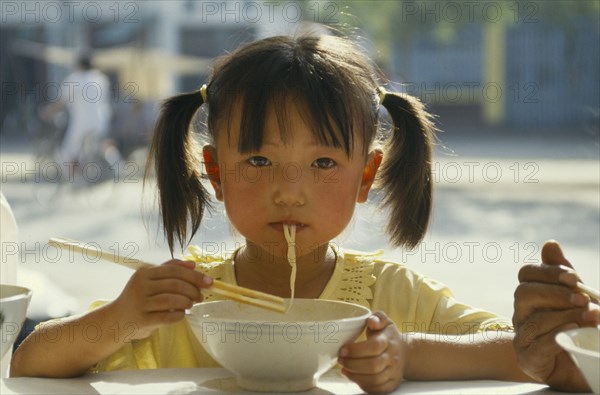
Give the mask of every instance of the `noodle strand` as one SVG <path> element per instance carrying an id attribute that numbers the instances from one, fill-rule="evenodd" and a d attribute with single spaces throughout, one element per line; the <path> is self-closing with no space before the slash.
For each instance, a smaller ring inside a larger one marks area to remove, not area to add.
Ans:
<path id="1" fill-rule="evenodd" d="M 288 261 L 291 267 L 290 286 L 291 294 L 290 298 L 290 302 L 288 306 L 288 311 L 291 307 L 293 302 L 295 291 L 295 285 L 296 273 L 297 269 L 296 262 L 295 239 L 296 235 L 296 225 L 283 224 L 284 234 L 286 240 L 288 244 L 288 248 L 287 255 Z"/>

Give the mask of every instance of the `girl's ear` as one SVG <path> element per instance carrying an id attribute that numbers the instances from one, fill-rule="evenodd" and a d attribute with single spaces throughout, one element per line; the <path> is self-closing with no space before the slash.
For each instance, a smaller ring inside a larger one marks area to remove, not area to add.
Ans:
<path id="1" fill-rule="evenodd" d="M 376 149 L 370 153 L 368 157 L 367 162 L 363 171 L 363 175 L 359 192 L 357 199 L 357 203 L 362 203 L 366 202 L 368 198 L 368 194 L 371 188 L 380 165 L 383 157 L 383 153 L 380 149 Z"/>
<path id="2" fill-rule="evenodd" d="M 215 196 L 217 200 L 222 201 L 223 199 L 220 176 L 219 167 L 217 160 L 216 150 L 214 146 L 208 145 L 203 147 L 203 153 L 204 163 L 209 180 L 215 192 Z"/>

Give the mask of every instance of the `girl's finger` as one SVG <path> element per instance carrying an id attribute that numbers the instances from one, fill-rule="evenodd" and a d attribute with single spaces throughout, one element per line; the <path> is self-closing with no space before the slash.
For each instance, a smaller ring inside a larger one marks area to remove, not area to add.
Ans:
<path id="1" fill-rule="evenodd" d="M 163 311 L 150 313 L 147 315 L 149 324 L 154 325 L 162 325 L 174 323 L 180 321 L 185 318 L 185 310 L 171 310 L 169 311 Z"/>
<path id="2" fill-rule="evenodd" d="M 166 312 L 174 310 L 184 311 L 186 309 L 190 308 L 193 304 L 193 300 L 184 296 L 177 294 L 168 294 L 164 293 L 162 294 L 156 295 L 148 299 L 144 306 L 146 314 L 147 313 Z"/>
<path id="3" fill-rule="evenodd" d="M 372 335 L 365 341 L 345 345 L 340 349 L 339 356 L 343 358 L 351 358 L 355 359 L 360 358 L 370 358 L 379 356 L 386 351 L 389 343 L 386 335 L 381 331 Z"/>
<path id="4" fill-rule="evenodd" d="M 387 327 L 394 324 L 383 312 L 376 312 L 367 319 L 367 340 L 363 342 L 350 343 L 345 345 L 340 349 L 339 354 L 342 357 L 350 356 L 353 358 L 360 358 L 375 357 L 385 352 L 388 346 L 388 338 L 382 331 Z"/>
<path id="5" fill-rule="evenodd" d="M 368 317 L 366 322 L 367 324 L 367 328 L 371 330 L 379 330 L 385 327 L 385 322 L 376 314 L 371 315 L 373 316 Z"/>
<path id="6" fill-rule="evenodd" d="M 367 325 L 369 325 L 373 327 L 374 330 L 377 326 L 381 329 L 393 323 L 385 313 L 381 311 L 375 311 L 367 320 Z"/>
<path id="7" fill-rule="evenodd" d="M 349 371 L 345 369 L 342 369 L 342 373 L 349 379 L 358 384 L 365 392 L 372 393 L 384 393 L 392 391 L 396 386 L 389 368 L 379 374 L 366 374 Z"/>
<path id="8" fill-rule="evenodd" d="M 185 296 L 191 300 L 200 300 L 202 297 L 201 290 L 195 285 L 183 280 L 175 278 L 166 278 L 164 279 L 156 280 L 149 283 L 147 292 L 147 296 L 150 297 L 161 294 L 176 294 Z"/>
<path id="9" fill-rule="evenodd" d="M 376 357 L 362 358 L 351 358 L 353 357 L 340 358 L 338 362 L 339 362 L 342 367 L 349 372 L 355 373 L 372 375 L 375 374 L 379 374 L 385 370 L 389 365 L 389 357 L 385 353 Z"/>
<path id="10" fill-rule="evenodd" d="M 188 282 L 198 287 L 205 288 L 212 286 L 212 278 L 194 270 L 195 266 L 191 267 L 192 262 L 186 261 L 179 261 L 173 260 L 156 267 L 148 269 L 140 269 L 143 270 L 147 270 L 147 274 L 149 279 L 155 280 L 167 278 L 177 278 Z"/>
<path id="11" fill-rule="evenodd" d="M 386 314 L 380 311 L 377 311 L 367 319 L 367 330 L 366 332 L 367 338 L 371 337 L 373 334 L 383 330 L 390 325 L 394 325 L 393 321 L 388 318 Z"/>

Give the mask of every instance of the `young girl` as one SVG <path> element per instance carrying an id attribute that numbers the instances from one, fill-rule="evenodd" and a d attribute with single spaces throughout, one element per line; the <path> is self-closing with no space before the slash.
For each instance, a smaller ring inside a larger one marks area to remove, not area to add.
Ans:
<path id="1" fill-rule="evenodd" d="M 12 375 L 64 377 L 95 371 L 173 367 L 201 367 L 216 366 L 192 334 L 184 318 L 184 310 L 196 302 L 219 298 L 207 290 L 213 278 L 284 297 L 290 297 L 290 270 L 283 225 L 295 225 L 297 261 L 296 297 L 335 299 L 366 305 L 374 311 L 362 340 L 341 347 L 339 361 L 344 374 L 367 392 L 389 392 L 406 379 L 479 379 L 528 380 L 516 364 L 509 322 L 491 314 L 457 302 L 447 288 L 396 263 L 383 260 L 380 253 L 347 252 L 329 243 L 349 225 L 356 203 L 366 202 L 374 182 L 390 215 L 387 230 L 394 246 L 415 247 L 423 237 L 430 217 L 432 191 L 430 161 L 434 128 L 421 103 L 412 97 L 379 89 L 372 64 L 346 40 L 329 36 L 303 38 L 274 37 L 254 42 L 219 60 L 207 85 L 198 90 L 166 100 L 157 125 L 152 148 L 164 228 L 171 252 L 177 243 L 183 247 L 200 226 L 204 210 L 209 204 L 209 194 L 201 182 L 205 172 L 233 227 L 245 238 L 246 244 L 227 257 L 204 256 L 193 248 L 190 258 L 198 263 L 199 272 L 193 262 L 173 260 L 157 267 L 135 272 L 119 298 L 78 317 L 41 327 L 24 342 L 13 359 Z M 199 150 L 192 133 L 193 118 L 201 107 L 206 107 L 209 144 Z M 384 135 L 380 122 L 380 110 L 385 107 L 393 122 L 389 137 Z M 94 343 L 88 340 L 94 327 Z"/>

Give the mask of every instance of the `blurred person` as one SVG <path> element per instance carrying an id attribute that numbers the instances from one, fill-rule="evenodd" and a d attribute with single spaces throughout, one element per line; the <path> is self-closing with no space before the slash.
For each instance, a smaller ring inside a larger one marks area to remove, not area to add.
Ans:
<path id="1" fill-rule="evenodd" d="M 572 265 L 565 257 L 558 243 L 554 241 L 548 241 L 543 246 L 541 255 L 542 263 L 523 266 L 519 273 L 519 285 L 515 292 L 513 324 L 515 328 L 514 344 L 520 366 L 529 376 L 558 390 L 590 392 L 590 388 L 580 371 L 565 350 L 560 347 L 555 340 L 556 335 L 560 332 L 581 327 L 600 325 L 600 312 L 597 301 L 590 300 L 588 296 L 577 290 L 577 284 L 580 280 Z"/>
<path id="2" fill-rule="evenodd" d="M 112 117 L 112 111 L 110 103 L 110 82 L 107 76 L 99 70 L 93 67 L 90 54 L 84 53 L 79 56 L 77 60 L 75 70 L 66 77 L 61 85 L 61 95 L 60 100 L 46 108 L 43 113 L 43 117 L 50 118 L 56 113 L 66 107 L 69 115 L 68 126 L 59 150 L 59 159 L 66 163 L 75 163 L 75 165 L 84 165 L 86 160 L 93 157 L 94 153 L 100 152 L 108 163 L 112 165 L 120 160 L 121 156 L 115 144 L 109 137 L 109 129 Z"/>

